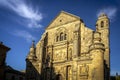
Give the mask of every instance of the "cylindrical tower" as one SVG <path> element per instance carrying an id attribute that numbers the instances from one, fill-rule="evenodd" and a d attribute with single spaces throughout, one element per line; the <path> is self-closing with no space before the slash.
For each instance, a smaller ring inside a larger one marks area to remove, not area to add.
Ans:
<path id="1" fill-rule="evenodd" d="M 90 54 L 91 54 L 93 59 L 92 63 L 93 67 L 92 65 L 93 68 L 91 73 L 92 73 L 91 77 L 92 75 L 92 80 L 104 80 L 104 44 L 101 43 L 100 33 L 99 32 L 95 32 L 93 38 L 94 36 L 93 43 L 90 47 Z"/>

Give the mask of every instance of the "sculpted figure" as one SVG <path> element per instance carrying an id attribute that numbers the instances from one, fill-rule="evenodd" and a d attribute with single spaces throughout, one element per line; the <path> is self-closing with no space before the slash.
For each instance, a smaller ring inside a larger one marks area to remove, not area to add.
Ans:
<path id="1" fill-rule="evenodd" d="M 69 49 L 68 58 L 68 60 L 71 60 L 72 58 L 72 49 Z"/>
<path id="2" fill-rule="evenodd" d="M 85 63 L 80 69 L 80 75 L 88 75 L 88 69 L 89 69 L 87 65 Z"/>

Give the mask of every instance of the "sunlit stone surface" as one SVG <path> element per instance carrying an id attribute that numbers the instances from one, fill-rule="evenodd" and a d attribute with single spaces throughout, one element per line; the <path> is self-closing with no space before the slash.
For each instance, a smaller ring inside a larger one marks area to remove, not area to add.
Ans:
<path id="1" fill-rule="evenodd" d="M 34 41 L 33 42 L 28 55 L 26 59 L 26 80 L 109 80 L 110 72 L 110 58 L 109 39 L 109 20 L 106 14 L 102 13 L 98 18 L 96 24 L 96 30 L 92 30 L 86 27 L 85 24 L 82 19 L 77 16 L 74 15 L 63 11 L 61 11 L 56 17 L 47 27 L 40 40 L 35 46 Z"/>

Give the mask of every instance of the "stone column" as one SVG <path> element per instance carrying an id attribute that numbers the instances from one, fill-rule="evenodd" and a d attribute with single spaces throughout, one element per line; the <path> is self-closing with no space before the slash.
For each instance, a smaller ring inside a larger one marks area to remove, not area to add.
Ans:
<path id="1" fill-rule="evenodd" d="M 40 58 L 39 61 L 40 59 L 39 65 L 40 63 L 40 75 L 41 73 L 42 66 L 42 62 L 43 50 L 43 41 L 41 39 L 40 48 Z"/>
<path id="2" fill-rule="evenodd" d="M 77 77 L 77 62 L 75 60 L 73 63 L 73 69 L 72 76 L 72 80 L 78 80 Z"/>
<path id="3" fill-rule="evenodd" d="M 80 33 L 79 30 L 79 25 L 76 25 L 75 28 L 74 32 L 72 33 L 74 33 L 73 46 L 73 57 L 75 58 L 79 55 L 80 49 L 79 51 L 80 47 L 80 45 L 79 41 L 80 43 L 79 39 L 80 41 L 79 36 L 80 36 L 79 33 Z"/>

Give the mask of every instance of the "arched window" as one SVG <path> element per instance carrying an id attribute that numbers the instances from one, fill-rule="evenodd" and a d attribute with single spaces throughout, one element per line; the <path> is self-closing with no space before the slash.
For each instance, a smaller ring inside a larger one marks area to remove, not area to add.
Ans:
<path id="1" fill-rule="evenodd" d="M 56 34 L 56 41 L 55 39 L 56 42 L 60 41 L 67 40 L 67 34 L 63 32 L 59 32 L 61 33 Z"/>
<path id="2" fill-rule="evenodd" d="M 65 33 L 64 35 L 64 40 L 66 40 L 67 39 L 67 35 Z"/>
<path id="3" fill-rule="evenodd" d="M 59 36 L 56 37 L 56 42 L 60 41 L 59 40 Z"/>
<path id="4" fill-rule="evenodd" d="M 101 27 L 104 27 L 104 23 L 105 22 L 101 21 Z"/>
<path id="5" fill-rule="evenodd" d="M 62 31 L 60 34 L 60 41 L 63 41 L 64 38 L 63 33 Z"/>

